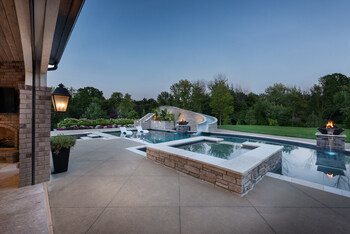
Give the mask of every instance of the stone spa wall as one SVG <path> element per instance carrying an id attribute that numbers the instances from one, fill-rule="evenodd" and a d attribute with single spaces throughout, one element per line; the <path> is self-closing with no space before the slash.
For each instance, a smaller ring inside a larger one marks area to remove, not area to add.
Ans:
<path id="1" fill-rule="evenodd" d="M 147 158 L 161 164 L 181 172 L 203 180 L 242 196 L 252 189 L 254 185 L 262 179 L 265 174 L 276 166 L 276 165 L 281 163 L 282 151 L 280 150 L 272 155 L 264 161 L 257 165 L 245 174 L 235 172 L 202 162 L 182 157 L 178 155 L 163 151 L 147 147 Z"/>

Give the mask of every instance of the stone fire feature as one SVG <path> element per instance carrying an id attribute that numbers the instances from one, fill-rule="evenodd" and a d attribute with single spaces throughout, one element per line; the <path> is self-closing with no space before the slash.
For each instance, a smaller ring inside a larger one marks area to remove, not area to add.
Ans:
<path id="1" fill-rule="evenodd" d="M 316 135 L 317 147 L 332 150 L 345 150 L 345 141 L 346 135 L 337 135 L 323 134 L 319 132 L 318 132 L 314 135 Z"/>
<path id="2" fill-rule="evenodd" d="M 226 160 L 184 150 L 172 147 L 170 147 L 186 143 L 192 143 L 205 140 L 217 142 L 223 139 L 205 137 L 197 137 L 193 138 L 152 145 L 147 145 L 147 158 L 171 168 L 192 176 L 203 180 L 225 189 L 243 196 L 257 183 L 262 179 L 265 174 L 277 165 L 281 163 L 282 152 L 283 146 L 278 146 L 254 143 L 246 143 L 248 146 L 256 148 L 235 158 L 230 160 Z"/>

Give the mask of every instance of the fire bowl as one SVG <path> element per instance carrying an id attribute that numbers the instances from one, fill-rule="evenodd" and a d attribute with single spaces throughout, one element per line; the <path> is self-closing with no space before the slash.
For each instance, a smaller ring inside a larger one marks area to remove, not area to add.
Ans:
<path id="1" fill-rule="evenodd" d="M 187 125 L 189 123 L 186 121 L 178 121 L 177 123 L 180 125 Z"/>
<path id="2" fill-rule="evenodd" d="M 317 129 L 323 134 L 337 135 L 341 134 L 344 130 L 343 128 L 330 128 L 322 127 L 321 129 L 321 127 Z"/>

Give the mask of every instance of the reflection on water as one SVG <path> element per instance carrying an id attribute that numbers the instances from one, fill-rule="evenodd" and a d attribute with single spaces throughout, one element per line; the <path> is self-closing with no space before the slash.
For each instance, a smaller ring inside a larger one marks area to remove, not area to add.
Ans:
<path id="1" fill-rule="evenodd" d="M 224 142 L 222 143 L 217 143 L 206 141 L 202 141 L 200 142 L 199 142 L 187 145 L 178 146 L 175 148 L 178 148 L 193 152 L 199 153 L 224 159 L 231 159 L 237 156 L 249 151 L 248 149 L 241 148 L 241 144 L 235 143 L 234 144 L 230 143 L 228 144 Z"/>
<path id="2" fill-rule="evenodd" d="M 186 134 L 173 132 L 155 131 L 150 130 L 149 133 L 143 134 L 139 134 L 135 131 L 133 131 L 133 134 L 129 136 L 125 136 L 123 137 L 134 138 L 139 139 L 143 141 L 156 144 L 157 143 L 159 143 L 188 138 L 194 136 L 191 134 Z M 113 135 L 120 136 L 121 136 L 119 132 L 117 133 L 113 133 Z"/>
<path id="3" fill-rule="evenodd" d="M 291 145 L 274 143 L 254 140 L 248 140 L 243 138 L 227 137 L 218 136 L 226 141 L 241 143 L 245 141 L 259 142 L 264 143 L 284 146 L 282 156 L 282 164 L 279 168 L 275 168 L 273 172 L 291 177 L 313 182 L 316 183 L 341 189 L 350 191 L 350 156 L 339 152 L 330 152 L 323 150 L 316 150 L 308 148 Z"/>
<path id="4" fill-rule="evenodd" d="M 350 155 L 345 155 L 344 153 L 323 151 L 287 144 L 281 144 L 254 140 L 252 139 L 211 135 L 213 137 L 223 138 L 225 142 L 238 143 L 242 143 L 246 141 L 258 142 L 283 146 L 282 163 L 279 167 L 274 169 L 273 172 L 295 178 L 350 191 Z M 226 159 L 229 159 L 238 155 L 241 154 L 240 144 L 235 144 L 229 145 L 225 144 L 203 145 L 192 145 L 188 150 Z M 150 131 L 148 134 L 138 135 L 134 131 L 132 136 L 128 137 L 138 138 L 144 141 L 152 143 L 158 143 L 188 138 L 195 136 L 190 134 L 182 134 L 157 131 Z"/>

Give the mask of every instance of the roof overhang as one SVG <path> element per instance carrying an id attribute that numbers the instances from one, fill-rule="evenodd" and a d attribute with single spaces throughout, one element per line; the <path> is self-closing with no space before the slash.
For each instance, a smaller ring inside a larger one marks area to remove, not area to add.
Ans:
<path id="1" fill-rule="evenodd" d="M 49 61 L 49 65 L 55 66 L 53 68 L 49 68 L 49 70 L 55 70 L 62 57 L 64 51 L 70 37 L 72 31 L 77 20 L 81 10 L 84 4 L 85 0 L 61 0 L 60 3 L 58 15 L 52 45 L 50 57 Z"/>

